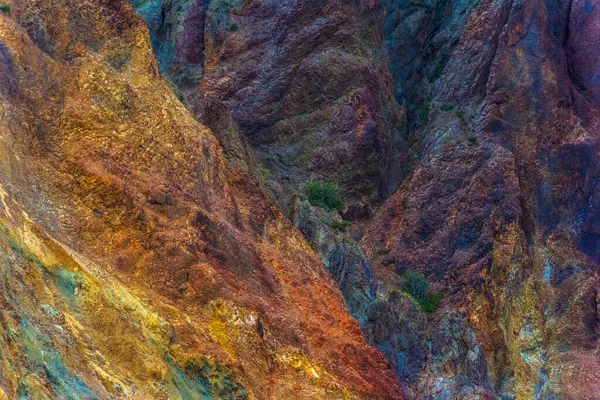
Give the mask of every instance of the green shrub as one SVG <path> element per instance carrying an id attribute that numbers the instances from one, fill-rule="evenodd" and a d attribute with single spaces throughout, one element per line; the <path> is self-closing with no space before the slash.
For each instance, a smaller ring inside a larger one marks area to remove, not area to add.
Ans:
<path id="1" fill-rule="evenodd" d="M 0 12 L 5 13 L 6 13 L 10 12 L 11 8 L 9 5 L 0 5 Z"/>
<path id="2" fill-rule="evenodd" d="M 425 278 L 421 273 L 414 271 L 408 270 L 403 275 L 403 279 L 402 286 L 404 290 L 420 303 L 420 302 L 426 298 L 429 289 L 429 285 Z"/>
<path id="3" fill-rule="evenodd" d="M 381 249 L 377 249 L 376 252 L 379 255 L 385 255 L 390 253 L 391 251 L 391 249 L 385 248 L 379 248 Z"/>
<path id="4" fill-rule="evenodd" d="M 427 96 L 421 106 L 420 115 L 420 125 L 422 126 L 426 126 L 429 122 L 429 113 L 431 105 L 432 98 L 431 96 Z"/>
<path id="5" fill-rule="evenodd" d="M 329 224 L 331 228 L 339 232 L 344 233 L 351 224 L 351 222 L 343 220 L 339 221 L 335 220 L 332 220 L 330 224 Z"/>
<path id="6" fill-rule="evenodd" d="M 423 301 L 419 302 L 419 304 L 422 310 L 429 313 L 433 313 L 434 312 L 438 309 L 443 296 L 441 293 L 435 293 L 426 297 Z"/>
<path id="7" fill-rule="evenodd" d="M 234 23 L 233 22 L 230 26 L 229 30 L 233 32 L 238 31 L 239 29 L 239 28 L 238 24 Z"/>
<path id="8" fill-rule="evenodd" d="M 341 211 L 343 207 L 343 202 L 338 189 L 334 184 L 321 181 L 317 181 L 308 184 L 307 189 L 308 201 L 314 206 L 318 206 L 333 211 Z"/>
<path id="9" fill-rule="evenodd" d="M 445 111 L 452 111 L 454 108 L 455 107 L 449 104 L 445 103 L 441 105 L 440 110 Z"/>
<path id="10" fill-rule="evenodd" d="M 478 140 L 477 137 L 473 136 L 471 138 L 470 136 L 467 140 L 470 146 L 471 145 L 476 145 L 478 144 Z"/>
<path id="11" fill-rule="evenodd" d="M 412 297 L 419 305 L 422 310 L 426 312 L 435 312 L 437 309 L 443 297 L 440 293 L 429 293 L 429 284 L 421 273 L 410 270 L 404 273 L 402 277 L 402 289 Z"/>

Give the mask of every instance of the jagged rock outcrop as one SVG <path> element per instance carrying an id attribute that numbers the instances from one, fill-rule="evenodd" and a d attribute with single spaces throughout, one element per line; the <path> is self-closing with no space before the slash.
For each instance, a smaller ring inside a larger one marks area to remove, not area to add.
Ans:
<path id="1" fill-rule="evenodd" d="M 368 310 L 375 301 L 376 293 L 376 286 L 370 266 L 357 243 L 349 237 L 346 231 L 350 222 L 343 220 L 337 212 L 329 211 L 319 207 L 311 206 L 309 202 L 296 199 L 292 212 L 293 221 L 298 229 L 304 236 L 307 241 L 322 259 L 331 276 L 338 286 L 347 302 L 348 308 L 354 318 L 364 327 L 367 322 Z"/>
<path id="2" fill-rule="evenodd" d="M 486 355 L 487 375 L 468 374 L 447 396 L 492 396 L 524 398 L 594 393 L 593 375 L 582 371 L 583 366 L 596 363 L 597 293 L 597 214 L 595 207 L 597 104 L 597 54 L 593 50 L 598 17 L 594 1 L 405 1 L 385 0 L 377 7 L 367 2 L 356 2 L 360 19 L 371 23 L 350 30 L 372 49 L 379 49 L 373 59 L 376 65 L 387 62 L 392 79 L 396 102 L 385 90 L 370 88 L 369 94 L 383 93 L 388 108 L 400 110 L 395 102 L 407 108 L 407 121 L 399 145 L 381 147 L 388 149 L 382 194 L 387 196 L 410 171 L 397 193 L 391 196 L 366 231 L 360 245 L 375 269 L 375 282 L 368 277 L 369 268 L 362 257 L 345 257 L 345 240 L 305 208 L 294 221 L 303 232 L 337 278 L 355 316 L 367 331 L 378 324 L 377 309 L 393 306 L 372 292 L 396 283 L 405 270 L 419 270 L 446 296 L 442 310 L 470 325 Z M 366 186 L 321 166 L 316 174 L 313 162 L 326 156 L 337 165 L 370 172 L 374 166 L 367 153 L 351 153 L 356 160 L 337 159 L 332 146 L 312 139 L 323 130 L 309 118 L 299 119 L 301 130 L 277 110 L 308 98 L 323 99 L 321 104 L 337 104 L 331 90 L 343 72 L 329 67 L 329 63 L 311 64 L 305 75 L 319 77 L 319 88 L 276 85 L 299 56 L 305 66 L 304 51 L 286 52 L 288 42 L 312 43 L 310 18 L 305 18 L 308 3 L 285 2 L 277 5 L 248 2 L 232 3 L 226 10 L 210 1 L 203 3 L 203 54 L 196 65 L 202 65 L 202 91 L 225 101 L 262 162 L 274 171 L 273 193 L 300 187 L 294 178 L 327 177 L 341 185 L 352 202 L 346 215 L 369 219 L 357 204 L 373 209 L 375 197 L 354 196 L 351 187 L 364 194 Z M 407 377 L 414 364 L 395 369 L 417 397 L 434 396 L 432 386 L 421 385 Z M 318 21 L 332 21 L 335 10 L 353 9 L 342 2 L 326 2 Z M 353 36 L 330 35 L 314 53 L 333 43 L 344 49 Z M 201 37 L 188 29 L 170 29 L 171 44 L 184 37 Z M 576 337 L 565 342 L 553 333 L 571 327 L 574 318 Z M 379 347 L 393 363 L 401 343 Z M 193 104 L 198 92 L 178 83 L 189 104 Z M 239 82 L 261 83 L 259 92 L 240 90 Z M 262 56 L 277 48 L 290 57 L 267 60 Z M 421 372 L 423 380 L 438 370 L 428 365 Z M 280 22 L 289 17 L 295 22 L 290 29 L 281 29 Z M 300 169 L 293 160 L 299 149 L 305 157 Z M 349 229 L 354 237 L 360 237 L 362 222 Z M 382 132 L 399 125 L 375 124 Z M 248 55 L 248 66 L 237 61 L 240 54 Z M 284 33 L 261 40 L 275 28 Z M 287 93 L 303 94 L 289 103 Z M 376 38 L 386 43 L 387 54 L 381 50 Z M 246 45 L 250 32 L 255 35 L 252 47 Z M 354 279 L 339 280 L 342 270 Z M 180 62 L 171 74 L 177 82 Z M 263 16 L 260 26 L 250 17 Z M 411 358 L 418 366 L 430 362 Z M 248 98 L 261 107 L 248 107 Z M 257 92 L 267 100 L 255 102 Z M 286 93 L 280 97 L 268 97 L 269 93 Z M 288 196 L 281 204 L 287 211 Z M 290 182 L 281 180 L 283 170 Z M 213 76 L 222 78 L 216 85 Z"/>
<path id="3" fill-rule="evenodd" d="M 408 298 L 393 291 L 385 301 L 380 301 L 370 309 L 369 322 L 366 329 L 370 342 L 386 354 L 396 369 L 400 378 L 413 398 L 495 399 L 496 397 L 488 382 L 487 365 L 484 352 L 471 328 L 463 319 L 452 313 L 442 313 L 430 319 Z"/>
<path id="4" fill-rule="evenodd" d="M 356 322 L 349 316 L 336 286 L 304 239 L 265 197 L 246 171 L 243 157 L 237 166 L 229 164 L 217 139 L 187 111 L 160 73 L 151 48 L 146 26 L 125 1 L 117 0 L 13 0 L 0 17 L 0 201 L 1 346 L 0 385 L 4 398 L 40 398 L 402 398 L 402 389 L 382 354 L 368 346 Z"/>
<path id="5" fill-rule="evenodd" d="M 398 398 L 435 399 L 588 399 L 600 397 L 599 314 L 600 263 L 598 169 L 600 98 L 600 9 L 594 0 L 128 0 L 57 0 L 12 0 L 0 17 L 0 268 L 2 279 L 0 397 L 271 398 Z M 304 199 L 306 183 L 319 179 L 337 184 L 347 205 L 340 213 L 314 206 Z M 421 271 L 434 291 L 444 295 L 440 308 L 425 306 L 402 284 L 405 271 Z"/>
<path id="6" fill-rule="evenodd" d="M 394 157 L 404 155 L 406 127 L 403 110 L 395 103 L 382 34 L 381 14 L 377 0 L 353 2 L 339 0 L 319 2 L 303 1 L 131 0 L 139 14 L 148 22 L 158 60 L 164 72 L 178 87 L 182 98 L 201 120 L 203 112 L 196 106 L 207 98 L 226 105 L 240 129 L 240 134 L 248 140 L 262 166 L 270 171 L 269 186 L 275 201 L 288 213 L 293 191 L 302 191 L 308 181 L 320 179 L 336 183 L 342 188 L 352 207 L 362 209 L 357 215 L 369 215 L 375 202 L 394 191 L 404 173 L 402 166 Z"/>
<path id="7" fill-rule="evenodd" d="M 486 354 L 491 386 L 499 397 L 523 399 L 593 398 L 598 396 L 598 276 L 597 224 L 598 134 L 595 72 L 598 68 L 598 38 L 590 34 L 600 19 L 595 1 L 499 1 L 482 1 L 469 11 L 471 19 L 454 43 L 444 44 L 453 48 L 437 78 L 421 84 L 426 92 L 426 118 L 414 132 L 413 143 L 420 150 L 419 161 L 395 195 L 387 202 L 367 230 L 361 244 L 378 277 L 386 281 L 409 269 L 420 270 L 446 296 L 441 309 L 464 313 Z M 408 18 L 399 25 L 417 29 Z M 385 255 L 376 254 L 377 247 L 391 250 Z M 405 44 L 393 43 L 399 51 Z M 430 19 L 438 9 L 433 7 Z"/>

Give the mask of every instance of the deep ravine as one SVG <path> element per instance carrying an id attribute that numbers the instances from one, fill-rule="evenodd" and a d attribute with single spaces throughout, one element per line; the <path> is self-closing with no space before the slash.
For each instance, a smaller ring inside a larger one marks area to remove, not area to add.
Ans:
<path id="1" fill-rule="evenodd" d="M 298 227 L 324 261 L 370 340 L 391 361 L 408 392 L 418 398 L 445 396 L 449 398 L 553 398 L 596 390 L 560 370 L 586 368 L 575 354 L 587 354 L 586 363 L 593 362 L 597 328 L 595 246 L 590 230 L 597 218 L 593 206 L 597 173 L 593 69 L 598 59 L 595 51 L 584 51 L 580 43 L 593 43 L 585 28 L 596 22 L 595 8 L 589 1 L 390 1 L 378 2 L 284 2 L 277 5 L 261 2 L 230 3 L 226 21 L 236 29 L 207 30 L 208 51 L 201 85 L 186 94 L 189 105 L 207 92 L 223 101 L 263 169 L 263 187 Z M 341 217 L 351 222 L 346 233 L 333 228 L 341 225 L 338 214 L 312 207 L 305 200 L 304 186 L 318 178 L 338 184 L 348 203 Z M 402 273 L 413 270 L 421 271 L 434 289 L 445 295 L 440 309 L 432 314 L 423 313 L 402 294 Z M 363 79 L 368 70 L 355 68 L 347 49 L 360 44 L 368 53 L 357 53 L 360 62 L 379 67 L 386 82 L 374 85 Z M 567 340 L 554 336 L 574 317 L 582 339 Z M 400 114 L 399 123 L 360 123 L 365 112 L 380 116 Z M 350 137 L 333 128 L 343 114 L 351 117 L 355 126 Z M 347 149 L 370 147 L 376 156 L 360 151 L 350 160 L 339 157 L 340 144 Z M 259 108 L 247 106 L 256 92 L 270 100 Z M 226 18 L 209 2 L 208 15 L 217 24 Z M 287 58 L 274 56 L 279 49 L 286 54 L 288 43 L 303 43 Z M 356 88 L 354 92 L 338 90 L 341 75 Z M 317 107 L 298 107 L 307 96 L 317 101 Z M 361 112 L 346 115 L 340 99 Z M 360 143 L 368 132 L 375 133 L 376 141 Z M 353 13 L 360 16 L 358 23 L 344 25 Z M 365 189 L 374 183 L 375 195 L 365 198 Z M 213 76 L 228 77 L 224 87 Z M 291 107 L 292 114 L 281 113 L 281 107 Z M 301 72 L 303 85 L 293 84 Z M 250 63 L 238 63 L 244 54 Z M 359 239 L 362 252 L 352 242 Z M 344 74 L 337 63 L 343 60 Z"/>
<path id="2" fill-rule="evenodd" d="M 599 323 L 600 195 L 598 191 L 600 128 L 600 6 L 593 0 L 34 0 L 6 0 L 0 3 L 0 345 L 0 398 L 315 399 L 600 399 Z"/>

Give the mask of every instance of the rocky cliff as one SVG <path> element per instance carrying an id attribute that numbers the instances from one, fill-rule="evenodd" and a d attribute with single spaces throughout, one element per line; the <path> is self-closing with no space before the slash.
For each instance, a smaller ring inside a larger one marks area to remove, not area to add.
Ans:
<path id="1" fill-rule="evenodd" d="M 388 363 L 378 351 L 368 345 L 356 322 L 349 315 L 339 293 L 317 257 L 295 229 L 265 197 L 243 167 L 227 162 L 217 138 L 187 111 L 159 71 L 145 23 L 125 1 L 12 1 L 0 17 L 0 56 L 1 172 L 0 242 L 2 285 L 0 392 L 4 398 L 166 398 L 172 399 L 223 398 L 402 398 L 402 390 Z"/>
<path id="2" fill-rule="evenodd" d="M 0 398 L 240 398 L 591 399 L 600 397 L 598 343 L 599 264 L 598 124 L 600 113 L 600 8 L 591 0 L 88 0 L 5 0 L 0 6 L 0 242 L 2 285 Z"/>
<path id="3" fill-rule="evenodd" d="M 393 66 L 397 95 L 413 103 L 409 118 L 419 159 L 410 175 L 379 212 L 366 231 L 361 243 L 379 278 L 393 282 L 406 270 L 420 270 L 445 296 L 440 312 L 455 311 L 472 327 L 486 355 L 490 384 L 497 396 L 522 399 L 593 398 L 598 396 L 598 248 L 597 243 L 598 113 L 596 72 L 598 68 L 598 10 L 594 1 L 511 1 L 453 2 L 390 2 L 386 26 L 391 58 L 408 59 L 406 48 L 419 50 L 419 56 Z M 375 253 L 378 247 L 390 250 L 385 256 Z M 406 32 L 416 32 L 406 40 Z"/>

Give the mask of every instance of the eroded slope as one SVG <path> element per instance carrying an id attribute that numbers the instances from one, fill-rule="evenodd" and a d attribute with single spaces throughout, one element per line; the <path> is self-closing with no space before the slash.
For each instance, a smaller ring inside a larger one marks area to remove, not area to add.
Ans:
<path id="1" fill-rule="evenodd" d="M 337 289 L 308 245 L 262 194 L 243 169 L 229 166 L 215 137 L 189 114 L 160 74 L 150 47 L 147 28 L 124 1 L 36 1 L 12 1 L 10 12 L 0 16 L 0 73 L 2 233 L 4 288 L 3 339 L 9 343 L 2 371 L 2 387 L 7 396 L 175 398 L 230 398 L 401 397 L 401 391 L 385 359 L 366 344 L 356 322 L 348 314 Z"/>
<path id="2" fill-rule="evenodd" d="M 376 217 L 361 243 L 379 277 L 393 283 L 405 270 L 419 270 L 446 295 L 440 312 L 457 311 L 470 323 L 486 353 L 491 384 L 496 394 L 510 398 L 590 398 L 598 396 L 598 254 L 597 238 L 598 118 L 596 73 L 598 69 L 597 32 L 599 14 L 594 2 L 588 1 L 482 1 L 468 11 L 473 16 L 444 62 L 440 75 L 420 82 L 427 96 L 420 109 L 426 115 L 413 139 L 422 153 L 413 171 Z M 388 251 L 384 256 L 375 251 L 382 248 Z"/>

